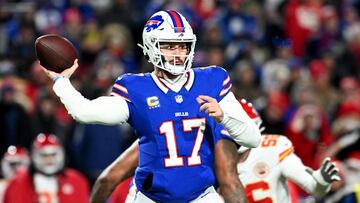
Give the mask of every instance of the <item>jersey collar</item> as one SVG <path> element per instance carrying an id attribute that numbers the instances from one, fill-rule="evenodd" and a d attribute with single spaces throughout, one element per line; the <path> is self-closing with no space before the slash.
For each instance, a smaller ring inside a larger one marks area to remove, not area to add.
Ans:
<path id="1" fill-rule="evenodd" d="M 190 69 L 191 70 L 187 73 L 188 75 L 188 76 L 187 80 L 184 85 L 185 89 L 188 91 L 190 90 L 194 82 L 194 78 L 195 74 L 194 76 L 194 71 Z"/>
<path id="2" fill-rule="evenodd" d="M 187 80 L 184 84 L 183 86 L 188 92 L 190 90 L 194 82 L 194 71 L 190 69 L 187 74 L 188 74 L 188 76 Z M 158 87 L 166 94 L 169 90 L 170 88 L 165 84 L 153 73 L 151 73 L 151 76 Z"/>

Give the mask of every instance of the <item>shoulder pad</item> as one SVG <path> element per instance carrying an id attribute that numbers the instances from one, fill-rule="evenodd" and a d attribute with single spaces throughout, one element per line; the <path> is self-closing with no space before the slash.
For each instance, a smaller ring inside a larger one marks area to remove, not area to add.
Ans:
<path id="1" fill-rule="evenodd" d="M 268 147 L 273 148 L 273 149 L 275 153 L 278 157 L 279 162 L 280 162 L 289 155 L 293 153 L 294 152 L 294 148 L 292 143 L 286 136 L 280 135 L 263 135 L 261 143 L 261 147 L 264 148 Z"/>

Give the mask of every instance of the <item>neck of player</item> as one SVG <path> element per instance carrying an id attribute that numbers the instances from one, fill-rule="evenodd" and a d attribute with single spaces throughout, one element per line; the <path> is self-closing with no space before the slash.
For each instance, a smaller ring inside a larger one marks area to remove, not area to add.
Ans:
<path id="1" fill-rule="evenodd" d="M 187 74 L 186 73 L 178 75 L 174 75 L 166 71 L 156 67 L 154 69 L 154 74 L 160 79 L 167 84 L 174 85 L 182 85 L 186 82 L 187 76 Z"/>

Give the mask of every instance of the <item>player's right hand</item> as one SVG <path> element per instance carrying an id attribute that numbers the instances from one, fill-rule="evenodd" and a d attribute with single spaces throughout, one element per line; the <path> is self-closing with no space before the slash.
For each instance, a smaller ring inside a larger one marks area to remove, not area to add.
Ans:
<path id="1" fill-rule="evenodd" d="M 78 59 L 75 59 L 75 60 L 72 66 L 71 67 L 66 69 L 60 73 L 57 73 L 53 71 L 51 71 L 43 67 L 42 68 L 43 70 L 51 79 L 56 80 L 56 78 L 63 77 L 70 78 L 72 74 L 73 74 L 78 67 L 79 66 L 78 63 Z"/>
<path id="2" fill-rule="evenodd" d="M 329 157 L 327 157 L 323 160 L 322 164 L 319 169 L 315 171 L 313 175 L 316 180 L 322 185 L 326 185 L 330 184 L 335 181 L 339 181 L 341 179 L 339 175 L 339 170 L 333 161 L 332 163 L 331 160 Z"/>

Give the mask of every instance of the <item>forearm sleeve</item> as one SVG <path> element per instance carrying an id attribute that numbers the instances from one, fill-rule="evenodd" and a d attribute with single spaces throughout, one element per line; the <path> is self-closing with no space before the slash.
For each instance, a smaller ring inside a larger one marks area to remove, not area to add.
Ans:
<path id="1" fill-rule="evenodd" d="M 53 89 L 57 95 L 65 106 L 71 116 L 76 120 L 80 122 L 87 123 L 95 123 L 112 125 L 126 122 L 129 116 L 129 111 L 128 106 L 125 100 L 119 97 L 111 96 L 103 96 L 93 100 L 89 100 L 83 97 L 71 84 L 68 78 L 63 78 L 56 80 Z"/>
<path id="2" fill-rule="evenodd" d="M 233 137 L 234 141 L 243 146 L 251 148 L 259 146 L 260 140 L 260 136 L 261 136 L 259 128 L 249 117 L 243 109 L 240 104 L 236 99 L 232 92 L 229 92 L 219 103 L 224 113 L 224 118 L 221 123 L 228 132 Z"/>
<path id="3" fill-rule="evenodd" d="M 281 169 L 283 176 L 291 180 L 297 184 L 299 186 L 309 193 L 315 196 L 321 196 L 325 194 L 329 191 L 330 187 L 330 185 L 322 185 L 316 181 L 316 180 L 312 175 L 312 174 L 308 169 L 302 162 L 295 154 L 291 154 L 283 160 L 280 164 Z"/>

